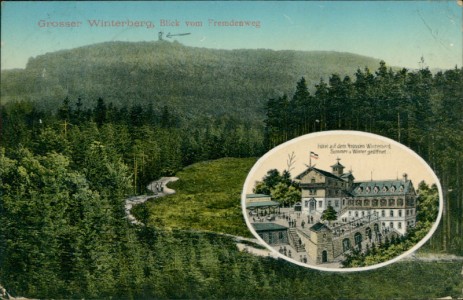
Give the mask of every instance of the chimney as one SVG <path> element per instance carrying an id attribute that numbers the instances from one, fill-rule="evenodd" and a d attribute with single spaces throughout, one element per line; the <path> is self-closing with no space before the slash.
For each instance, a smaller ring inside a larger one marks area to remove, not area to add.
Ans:
<path id="1" fill-rule="evenodd" d="M 407 182 L 408 178 L 408 177 L 407 173 L 404 173 L 403 176 L 403 181 L 406 182 Z"/>

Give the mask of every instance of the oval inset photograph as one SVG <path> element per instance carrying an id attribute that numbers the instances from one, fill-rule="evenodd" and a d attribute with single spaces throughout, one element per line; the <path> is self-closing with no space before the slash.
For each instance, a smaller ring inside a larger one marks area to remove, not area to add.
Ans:
<path id="1" fill-rule="evenodd" d="M 356 271 L 373 269 L 398 261 L 415 251 L 425 243 L 436 230 L 442 214 L 442 188 L 436 175 L 427 163 L 409 148 L 393 140 L 378 135 L 355 131 L 329 131 L 301 136 L 278 146 L 268 152 L 256 162 L 245 180 L 242 196 L 242 209 L 247 225 L 254 236 L 276 256 L 302 266 L 329 271 Z"/>

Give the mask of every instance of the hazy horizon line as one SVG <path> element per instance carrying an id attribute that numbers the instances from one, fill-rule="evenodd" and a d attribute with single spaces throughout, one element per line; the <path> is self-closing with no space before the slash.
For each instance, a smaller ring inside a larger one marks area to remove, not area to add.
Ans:
<path id="1" fill-rule="evenodd" d="M 13 67 L 1 68 L 0 71 L 5 71 L 26 70 L 28 62 L 33 59 L 50 54 L 56 53 L 64 51 L 71 51 L 77 49 L 110 43 L 125 43 L 129 44 L 146 43 L 163 43 L 178 44 L 184 47 L 201 49 L 214 50 L 228 51 L 251 50 L 259 50 L 279 52 L 289 51 L 300 52 L 327 52 L 343 54 L 349 54 L 380 61 L 384 61 L 388 67 L 393 68 L 405 68 L 410 71 L 418 70 L 421 68 L 414 68 L 403 66 L 389 65 L 385 59 L 352 52 L 347 51 L 333 50 L 318 50 L 286 49 L 264 48 L 244 48 L 240 47 L 236 48 L 214 48 L 203 46 L 186 45 L 176 40 L 168 41 L 170 40 L 134 41 L 112 40 L 108 41 L 105 41 L 88 44 L 83 45 L 71 48 L 65 48 L 59 49 L 55 51 L 47 52 L 34 56 L 29 57 L 24 67 Z M 456 68 L 459 68 L 457 62 L 454 67 L 450 68 L 435 67 L 431 68 L 425 67 L 434 72 L 449 70 Z"/>

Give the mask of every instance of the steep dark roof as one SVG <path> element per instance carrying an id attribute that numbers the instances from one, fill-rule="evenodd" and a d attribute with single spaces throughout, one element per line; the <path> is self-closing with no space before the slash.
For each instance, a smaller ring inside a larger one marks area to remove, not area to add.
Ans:
<path id="1" fill-rule="evenodd" d="M 411 180 L 383 180 L 381 181 L 374 181 L 358 182 L 354 184 L 351 190 L 351 194 L 354 196 L 385 196 L 404 195 L 414 190 Z M 377 187 L 379 191 L 375 192 L 375 187 Z M 369 187 L 369 192 L 367 191 Z"/>
<path id="2" fill-rule="evenodd" d="M 379 196 L 385 196 L 404 195 L 415 191 L 411 180 L 405 180 L 388 180 L 370 181 L 360 182 L 354 183 L 351 189 L 345 192 L 353 196 L 360 196 L 364 197 Z M 296 177 L 296 179 L 301 179 L 306 175 L 312 170 L 316 171 L 326 177 L 332 178 L 341 181 L 345 182 L 351 177 L 355 179 L 351 172 L 345 173 L 340 176 L 337 176 L 329 172 L 314 167 L 310 167 Z M 338 163 L 333 166 L 343 166 Z M 379 191 L 375 192 L 375 187 L 377 187 Z M 369 187 L 369 193 L 367 191 Z"/>
<path id="3" fill-rule="evenodd" d="M 317 232 L 322 230 L 323 229 L 331 230 L 329 229 L 330 228 L 325 225 L 325 224 L 318 222 L 317 223 L 313 225 L 310 229 L 311 230 Z"/>
<path id="4" fill-rule="evenodd" d="M 274 223 L 252 223 L 252 225 L 257 232 L 264 231 L 275 231 L 284 230 L 288 229 L 288 227 Z"/>
<path id="5" fill-rule="evenodd" d="M 310 172 L 312 170 L 313 170 L 325 176 L 325 177 L 329 177 L 338 180 L 343 181 L 343 179 L 329 172 L 313 167 L 310 167 L 296 177 L 296 179 L 300 179 Z"/>
<path id="6" fill-rule="evenodd" d="M 348 180 L 350 176 L 352 179 L 356 179 L 355 178 L 352 173 L 353 172 L 347 172 L 349 173 L 345 173 L 340 176 L 340 178 L 345 179 L 343 180 Z"/>
<path id="7" fill-rule="evenodd" d="M 337 163 L 331 166 L 332 167 L 340 167 L 344 168 L 344 166 L 343 165 L 339 163 L 339 161 L 337 161 Z"/>

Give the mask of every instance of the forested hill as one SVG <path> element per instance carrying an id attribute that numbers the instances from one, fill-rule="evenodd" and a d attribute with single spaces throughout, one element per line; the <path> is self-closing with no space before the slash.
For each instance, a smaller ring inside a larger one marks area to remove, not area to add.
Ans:
<path id="1" fill-rule="evenodd" d="M 315 52 L 259 50 L 222 50 L 188 47 L 176 42 L 159 41 L 155 42 L 109 42 L 46 54 L 30 59 L 25 70 L 2 70 L 1 98 L 5 102 L 16 100 L 30 100 L 39 102 L 42 108 L 56 108 L 67 95 L 71 100 L 81 96 L 84 106 L 93 106 L 98 97 L 102 97 L 107 103 L 120 104 L 140 104 L 153 103 L 155 110 L 165 106 L 173 107 L 185 116 L 203 114 L 240 116 L 246 119 L 255 118 L 257 112 L 263 119 L 263 108 L 268 98 L 294 92 L 294 83 L 304 75 L 309 87 L 314 87 L 321 77 L 327 78 L 334 73 L 352 76 L 358 68 L 363 69 L 367 66 L 371 71 L 377 68 L 379 60 L 354 54 L 319 51 Z"/>

